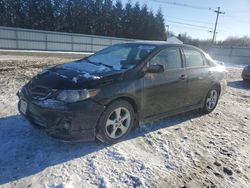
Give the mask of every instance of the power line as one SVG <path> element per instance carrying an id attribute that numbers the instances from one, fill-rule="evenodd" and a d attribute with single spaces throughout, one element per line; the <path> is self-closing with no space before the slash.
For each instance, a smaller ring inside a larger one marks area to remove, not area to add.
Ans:
<path id="1" fill-rule="evenodd" d="M 172 16 L 166 15 L 165 16 L 167 17 L 179 20 L 192 22 L 197 23 L 210 24 L 214 24 L 211 22 L 206 22 L 194 20 L 189 19 L 185 19 Z"/>
<path id="2" fill-rule="evenodd" d="M 184 7 L 189 8 L 204 10 L 210 10 L 217 11 L 209 7 L 198 6 L 187 4 L 174 2 L 161 0 L 150 0 L 148 1 L 153 1 L 158 3 L 162 3 L 171 5 Z M 172 18 L 181 20 L 186 21 L 201 23 L 204 23 L 211 24 L 213 23 L 199 21 L 184 19 L 171 16 L 167 16 L 169 17 L 173 17 Z M 232 18 L 236 21 L 239 21 L 240 22 L 249 24 L 250 22 L 250 20 L 245 21 L 237 19 L 237 18 L 234 17 L 236 16 L 229 16 L 228 14 L 226 15 Z M 246 13 L 250 13 L 250 11 L 249 10 L 246 10 L 242 11 L 234 11 L 232 12 L 237 12 L 241 13 L 245 12 Z"/>
<path id="3" fill-rule="evenodd" d="M 216 41 L 215 40 L 215 37 L 217 32 L 216 32 L 218 21 L 219 15 L 221 14 L 225 14 L 225 12 L 221 12 L 220 9 L 220 7 L 216 7 L 218 8 L 214 10 L 214 9 L 208 7 L 198 6 L 187 4 L 174 2 L 159 0 L 150 0 L 155 2 L 162 3 L 172 5 L 184 7 L 189 8 L 203 10 L 213 10 L 217 15 L 216 14 L 216 19 L 213 33 L 213 37 L 212 42 Z M 167 19 L 170 22 L 184 25 L 196 27 L 201 28 L 206 28 L 211 29 L 211 28 L 204 26 L 197 25 L 193 24 L 189 24 L 175 21 L 171 21 Z"/>
<path id="4" fill-rule="evenodd" d="M 166 19 L 168 22 L 173 23 L 184 25 L 195 27 L 201 28 L 212 29 L 211 27 L 204 26 L 200 25 L 192 24 L 182 22 L 174 21 L 167 19 Z"/>
<path id="5" fill-rule="evenodd" d="M 230 18 L 234 20 L 230 20 L 233 21 L 242 23 L 249 24 L 250 22 L 250 20 L 245 20 L 239 19 L 234 16 L 230 15 L 226 14 L 228 15 L 225 15 L 225 16 Z"/>
<path id="6" fill-rule="evenodd" d="M 172 2 L 168 1 L 158 0 L 151 0 L 149 1 L 153 1 L 155 2 L 167 4 L 171 5 L 184 7 L 189 8 L 196 9 L 205 10 L 209 10 L 209 7 L 198 6 L 182 3 Z"/>
<path id="7" fill-rule="evenodd" d="M 240 10 L 242 11 L 239 10 L 237 11 L 229 11 L 232 13 L 237 13 L 235 14 L 241 13 L 239 14 L 244 13 L 242 14 L 246 13 L 250 13 L 250 10 Z"/>
<path id="8" fill-rule="evenodd" d="M 187 4 L 173 2 L 160 0 L 150 0 L 152 1 L 160 3 L 170 4 L 171 5 L 180 6 L 188 8 L 203 10 L 212 10 L 217 13 L 217 15 L 214 29 L 213 36 L 213 41 L 214 43 L 216 32 L 217 34 L 216 30 L 217 28 L 218 18 L 220 14 L 225 14 L 225 13 L 220 11 L 220 7 L 219 6 L 217 10 L 215 10 L 213 9 L 208 7 L 198 6 Z M 172 21 L 168 21 L 170 22 L 180 24 L 196 27 L 201 28 L 207 28 L 211 29 L 211 28 L 203 26 L 198 25 L 190 24 L 180 22 Z"/>
<path id="9" fill-rule="evenodd" d="M 212 30 L 198 28 L 190 26 L 185 25 L 181 25 L 173 23 L 169 26 L 171 26 L 174 25 L 172 26 L 177 27 L 184 28 L 182 27 L 188 28 L 194 30 L 196 30 L 203 31 L 208 33 Z"/>

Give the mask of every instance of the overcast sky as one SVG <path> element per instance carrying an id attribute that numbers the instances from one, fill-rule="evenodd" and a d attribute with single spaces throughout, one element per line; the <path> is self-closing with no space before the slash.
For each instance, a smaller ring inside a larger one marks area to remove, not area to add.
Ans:
<path id="1" fill-rule="evenodd" d="M 225 12 L 225 15 L 220 15 L 217 28 L 217 40 L 222 40 L 230 36 L 235 36 L 240 37 L 246 35 L 250 36 L 250 0 L 172 0 L 137 0 L 141 5 L 146 4 L 156 12 L 161 7 L 165 18 L 165 23 L 169 26 L 170 30 L 177 34 L 186 32 L 189 35 L 194 38 L 207 39 L 212 37 L 211 31 L 213 31 L 216 17 L 216 13 L 208 9 L 211 8 L 215 9 L 219 6 L 221 7 L 221 11 Z M 194 7 L 186 7 L 182 4 L 192 5 Z M 127 0 L 122 0 L 123 4 L 127 2 Z M 174 2 L 179 5 L 173 5 Z M 136 1 L 133 0 L 133 5 Z M 168 3 L 161 3 L 166 2 Z"/>

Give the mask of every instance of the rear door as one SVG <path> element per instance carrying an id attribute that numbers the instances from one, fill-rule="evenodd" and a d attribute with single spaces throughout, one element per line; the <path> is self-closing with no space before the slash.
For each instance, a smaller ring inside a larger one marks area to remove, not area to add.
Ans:
<path id="1" fill-rule="evenodd" d="M 167 47 L 154 56 L 148 63 L 148 65 L 153 64 L 161 64 L 164 68 L 164 72 L 160 73 L 146 73 L 143 79 L 144 88 L 142 101 L 143 107 L 143 114 L 144 118 L 150 116 L 167 112 L 177 109 L 184 106 L 185 102 L 185 97 L 187 86 L 187 82 L 186 71 L 183 66 L 183 62 L 180 49 L 179 47 Z"/>
<path id="2" fill-rule="evenodd" d="M 206 93 L 211 85 L 211 78 L 212 74 L 209 65 L 208 65 L 204 56 L 202 52 L 194 48 L 188 47 L 183 47 L 183 51 L 185 59 L 186 68 L 187 72 L 188 82 L 187 96 L 186 101 L 188 106 L 199 104 L 204 97 L 205 97 Z"/>

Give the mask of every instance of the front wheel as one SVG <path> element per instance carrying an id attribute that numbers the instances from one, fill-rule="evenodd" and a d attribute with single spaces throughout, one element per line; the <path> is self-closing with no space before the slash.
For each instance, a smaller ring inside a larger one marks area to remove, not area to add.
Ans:
<path id="1" fill-rule="evenodd" d="M 98 123 L 96 137 L 103 142 L 111 144 L 111 143 L 115 143 L 121 140 L 129 133 L 133 126 L 134 122 L 135 115 L 134 114 L 134 110 L 132 106 L 126 101 L 122 100 L 118 100 L 110 104 L 105 110 L 101 116 Z"/>
<path id="2" fill-rule="evenodd" d="M 212 112 L 215 108 L 218 102 L 219 97 L 220 93 L 220 91 L 218 87 L 216 86 L 214 86 L 214 87 L 210 89 L 206 97 L 204 105 L 203 110 L 204 113 L 208 113 Z"/>

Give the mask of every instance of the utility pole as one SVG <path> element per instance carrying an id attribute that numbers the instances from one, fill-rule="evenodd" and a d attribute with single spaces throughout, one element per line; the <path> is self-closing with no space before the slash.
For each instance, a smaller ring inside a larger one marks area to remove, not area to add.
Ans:
<path id="1" fill-rule="evenodd" d="M 218 18 L 220 14 L 225 14 L 225 12 L 221 12 L 220 9 L 220 7 L 217 7 L 217 10 L 214 10 L 210 8 L 212 10 L 216 13 L 217 13 L 215 25 L 213 33 L 213 36 L 212 43 L 214 43 L 216 34 L 217 32 L 216 33 L 217 28 Z"/>

